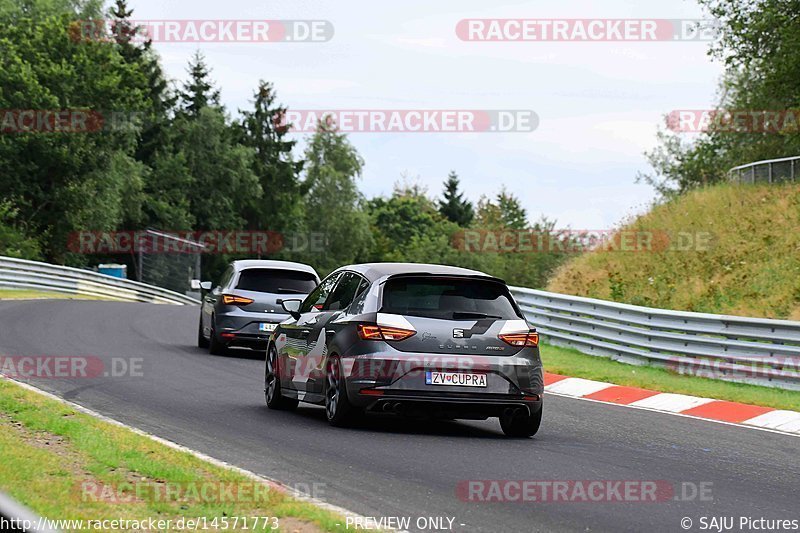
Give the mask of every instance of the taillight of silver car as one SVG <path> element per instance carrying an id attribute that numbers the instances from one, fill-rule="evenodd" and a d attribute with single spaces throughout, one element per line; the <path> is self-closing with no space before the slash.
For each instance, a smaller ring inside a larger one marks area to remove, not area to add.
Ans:
<path id="1" fill-rule="evenodd" d="M 532 330 L 528 332 L 503 334 L 499 334 L 499 338 L 510 345 L 520 347 L 534 347 L 538 346 L 539 340 L 539 334 L 535 331 Z"/>
<path id="2" fill-rule="evenodd" d="M 403 340 L 412 336 L 416 333 L 416 331 L 402 328 L 363 324 L 358 324 L 357 328 L 360 338 L 364 340 L 377 340 L 396 341 Z"/>

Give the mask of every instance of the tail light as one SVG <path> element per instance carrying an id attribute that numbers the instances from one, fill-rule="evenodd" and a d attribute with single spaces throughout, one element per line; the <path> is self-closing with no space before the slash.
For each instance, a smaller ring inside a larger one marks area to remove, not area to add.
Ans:
<path id="1" fill-rule="evenodd" d="M 246 305 L 250 304 L 254 302 L 254 300 L 249 298 L 233 295 L 224 294 L 222 297 L 223 304 L 228 305 Z"/>
<path id="2" fill-rule="evenodd" d="M 376 340 L 399 341 L 410 337 L 414 335 L 417 331 L 407 329 L 383 326 L 359 324 L 357 327 L 358 333 L 361 339 L 366 340 Z"/>
<path id="3" fill-rule="evenodd" d="M 530 331 L 526 333 L 499 334 L 499 338 L 510 345 L 520 347 L 534 347 L 538 346 L 539 338 L 539 334 L 535 331 Z"/>

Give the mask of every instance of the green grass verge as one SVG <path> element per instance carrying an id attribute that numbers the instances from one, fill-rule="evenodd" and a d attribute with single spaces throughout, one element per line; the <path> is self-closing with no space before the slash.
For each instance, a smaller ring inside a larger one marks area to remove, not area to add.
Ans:
<path id="1" fill-rule="evenodd" d="M 209 521 L 227 516 L 231 525 L 234 517 L 277 517 L 281 530 L 298 530 L 304 532 L 345 530 L 345 522 L 342 517 L 303 501 L 293 499 L 274 489 L 252 490 L 256 482 L 240 473 L 214 465 L 129 430 L 81 413 L 64 404 L 23 388 L 8 380 L 0 379 L 0 490 L 41 515 L 51 519 L 129 519 L 134 520 L 196 518 L 205 517 Z M 221 486 L 238 488 L 240 496 L 219 497 L 215 489 Z M 173 498 L 157 490 L 169 486 L 183 489 Z M 208 487 L 210 497 L 192 496 L 190 489 Z M 252 520 L 248 527 L 229 527 L 230 532 L 252 530 Z M 114 494 L 111 498 L 97 496 L 103 494 Z M 272 530 L 269 522 L 264 530 Z"/>
<path id="2" fill-rule="evenodd" d="M 660 368 L 630 365 L 613 361 L 606 358 L 584 354 L 576 350 L 542 344 L 540 352 L 546 372 L 666 392 L 685 394 L 789 410 L 800 411 L 800 392 L 746 384 L 734 383 L 700 377 L 683 375 Z"/>

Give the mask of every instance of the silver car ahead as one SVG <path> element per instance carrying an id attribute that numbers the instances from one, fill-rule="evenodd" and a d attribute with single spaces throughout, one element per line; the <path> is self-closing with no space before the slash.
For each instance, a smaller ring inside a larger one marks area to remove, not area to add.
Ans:
<path id="1" fill-rule="evenodd" d="M 209 292 L 204 295 L 198 329 L 198 347 L 209 349 L 210 353 L 217 355 L 225 353 L 228 347 L 235 346 L 263 349 L 271 333 L 280 322 L 291 316 L 282 309 L 282 300 L 288 298 L 304 298 L 319 284 L 319 276 L 311 266 L 293 262 L 270 260 L 241 260 L 232 262 L 222 275 L 217 285 L 212 288 L 212 282 L 204 282 L 199 284 L 202 289 Z"/>

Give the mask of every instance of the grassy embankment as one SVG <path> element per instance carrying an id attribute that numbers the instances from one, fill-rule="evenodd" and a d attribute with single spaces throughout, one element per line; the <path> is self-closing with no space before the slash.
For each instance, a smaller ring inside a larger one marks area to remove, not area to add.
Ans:
<path id="1" fill-rule="evenodd" d="M 800 320 L 800 185 L 729 185 L 725 184 L 690 192 L 672 201 L 654 207 L 651 211 L 625 226 L 626 230 L 653 232 L 658 238 L 665 231 L 675 243 L 679 232 L 711 237 L 709 249 L 674 250 L 651 252 L 596 251 L 579 256 L 561 266 L 550 279 L 546 290 L 660 308 L 735 315 Z"/>
<path id="2" fill-rule="evenodd" d="M 207 517 L 207 525 L 215 518 L 227 517 L 230 531 L 252 530 L 252 518 L 246 529 L 240 518 L 239 527 L 233 527 L 234 517 L 276 517 L 281 531 L 334 531 L 346 529 L 343 518 L 304 501 L 295 500 L 272 488 L 255 489 L 253 480 L 240 473 L 217 466 L 126 429 L 76 411 L 69 406 L 23 388 L 8 380 L 0 379 L 0 490 L 49 519 L 171 519 Z M 261 520 L 258 529 L 271 530 L 275 522 Z M 221 492 L 231 486 L 235 492 Z"/>
<path id="3" fill-rule="evenodd" d="M 735 315 L 800 320 L 800 185 L 734 185 L 724 184 L 691 192 L 654 208 L 623 227 L 630 235 L 649 234 L 654 245 L 652 251 L 598 250 L 578 256 L 561 266 L 550 279 L 547 290 L 568 294 L 660 308 Z M 664 369 L 632 366 L 566 349 L 544 346 L 542 351 L 546 369 L 550 372 L 664 391 L 716 398 L 800 411 L 800 393 L 757 386 L 731 383 L 678 374 Z M 668 241 L 675 247 L 681 231 L 684 235 L 683 245 L 689 245 L 688 235 L 692 236 L 692 245 L 682 249 L 669 249 L 663 246 Z"/>

